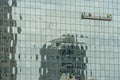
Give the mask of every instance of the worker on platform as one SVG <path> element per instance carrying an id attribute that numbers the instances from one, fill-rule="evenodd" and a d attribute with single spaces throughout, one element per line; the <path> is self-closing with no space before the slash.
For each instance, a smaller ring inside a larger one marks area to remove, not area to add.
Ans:
<path id="1" fill-rule="evenodd" d="M 111 14 L 109 13 L 107 13 L 107 18 L 111 18 Z"/>
<path id="2" fill-rule="evenodd" d="M 88 14 L 90 18 L 92 15 L 91 13 Z"/>
<path id="3" fill-rule="evenodd" d="M 84 18 L 85 14 L 85 12 L 82 13 L 82 18 Z"/>

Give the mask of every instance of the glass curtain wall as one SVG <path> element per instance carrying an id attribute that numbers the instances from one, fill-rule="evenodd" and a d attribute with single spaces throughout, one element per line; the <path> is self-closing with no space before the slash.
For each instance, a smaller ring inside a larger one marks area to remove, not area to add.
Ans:
<path id="1" fill-rule="evenodd" d="M 120 53 L 120 22 L 119 24 L 120 18 L 120 0 L 0 0 L 0 80 L 67 80 L 70 78 L 76 78 L 76 80 L 120 80 Z M 14 63 L 12 64 L 9 63 Z"/>

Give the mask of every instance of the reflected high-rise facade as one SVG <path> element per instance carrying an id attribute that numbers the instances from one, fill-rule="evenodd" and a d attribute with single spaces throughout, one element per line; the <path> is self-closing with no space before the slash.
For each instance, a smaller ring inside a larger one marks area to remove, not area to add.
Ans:
<path id="1" fill-rule="evenodd" d="M 15 58 L 16 49 L 17 39 L 17 34 L 15 33 L 13 33 L 13 28 L 16 27 L 16 22 L 17 21 L 13 20 L 12 15 L 12 7 L 16 7 L 17 5 L 17 4 L 16 0 L 14 0 L 12 1 L 12 5 L 10 5 L 8 4 L 8 0 L 0 0 L 0 80 L 16 80 L 16 76 L 17 70 L 16 66 L 17 66 Z"/>
<path id="2" fill-rule="evenodd" d="M 86 80 L 87 78 L 87 67 L 88 59 L 86 55 L 87 46 L 85 41 L 83 42 L 78 42 L 77 38 L 79 37 L 76 34 L 75 36 L 73 35 L 67 34 L 69 35 L 64 35 L 61 37 L 53 40 L 43 45 L 44 46 L 40 49 L 41 59 L 40 76 L 39 80 L 63 80 L 62 76 L 64 73 L 66 77 L 67 75 L 67 77 L 72 79 L 73 77 L 73 76 L 78 80 Z M 84 37 L 82 34 L 80 38 L 85 40 L 87 37 Z"/>

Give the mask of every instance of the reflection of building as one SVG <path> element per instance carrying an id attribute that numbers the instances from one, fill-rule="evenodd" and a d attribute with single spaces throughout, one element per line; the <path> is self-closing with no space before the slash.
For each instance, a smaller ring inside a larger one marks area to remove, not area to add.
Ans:
<path id="1" fill-rule="evenodd" d="M 16 27 L 16 22 L 17 21 L 13 20 L 12 15 L 12 8 L 13 6 L 17 6 L 17 4 L 16 0 L 14 0 L 12 1 L 12 5 L 10 6 L 8 3 L 9 0 L 0 0 L 0 80 L 16 80 L 16 72 L 17 74 L 16 63 L 15 56 L 16 50 L 17 38 L 17 34 L 13 33 L 13 32 L 12 28 L 15 27 Z"/>
<path id="2" fill-rule="evenodd" d="M 86 54 L 87 46 L 85 42 L 78 42 L 77 36 L 71 35 L 67 34 L 69 35 L 63 35 L 61 38 L 55 39 L 51 41 L 50 40 L 50 44 L 45 44 L 40 50 L 41 58 L 41 62 L 40 75 L 41 75 L 39 80 L 62 80 L 60 79 L 63 73 L 67 74 L 66 75 L 70 74 L 68 75 L 74 75 L 77 80 L 85 80 L 87 76 L 87 67 L 86 63 L 88 63 L 88 58 L 87 60 Z M 87 38 L 82 35 L 81 39 L 82 38 Z"/>

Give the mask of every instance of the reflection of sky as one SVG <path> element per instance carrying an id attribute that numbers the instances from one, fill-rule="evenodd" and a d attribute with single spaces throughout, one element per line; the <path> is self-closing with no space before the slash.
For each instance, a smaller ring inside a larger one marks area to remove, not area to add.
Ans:
<path id="1" fill-rule="evenodd" d="M 39 75 L 38 70 L 39 66 L 40 68 L 39 59 L 36 63 L 35 58 L 35 54 L 39 54 L 39 49 L 42 45 L 44 43 L 51 40 L 51 39 L 56 38 L 62 35 L 63 34 L 71 33 L 72 34 L 79 34 L 77 35 L 83 34 L 88 36 L 87 45 L 88 43 L 88 48 L 87 55 L 89 59 L 88 70 L 88 71 L 92 70 L 93 71 L 93 75 L 96 79 L 97 80 L 119 80 L 119 70 L 120 70 L 119 66 L 120 62 L 119 57 L 120 57 L 119 52 L 120 41 L 119 43 L 120 36 L 119 33 L 120 29 L 119 25 L 120 25 L 117 21 L 119 21 L 120 17 L 118 14 L 120 13 L 119 9 L 120 5 L 120 1 L 116 0 L 87 0 L 19 0 L 18 3 L 18 8 L 15 9 L 16 14 L 14 15 L 17 21 L 19 27 L 22 27 L 22 32 L 18 37 L 17 53 L 22 55 L 23 56 L 21 60 L 22 61 L 18 61 L 18 67 L 22 67 L 22 69 L 20 73 L 19 72 L 18 80 L 22 79 L 23 80 L 28 79 L 30 76 L 31 80 L 35 79 L 38 80 Z M 82 20 L 81 17 L 81 13 L 83 12 L 89 12 L 93 13 L 98 16 L 106 16 L 106 15 L 109 11 L 112 15 L 113 20 L 109 22 L 107 21 Z M 21 13 L 23 18 L 21 22 L 19 19 L 19 14 Z M 33 76 L 29 75 L 31 74 L 35 74 Z M 32 60 L 29 58 L 32 57 Z M 26 76 L 23 75 L 26 74 Z"/>

